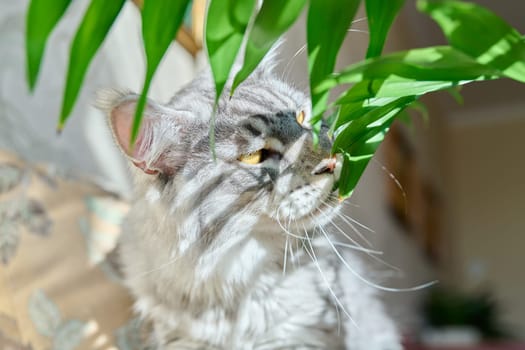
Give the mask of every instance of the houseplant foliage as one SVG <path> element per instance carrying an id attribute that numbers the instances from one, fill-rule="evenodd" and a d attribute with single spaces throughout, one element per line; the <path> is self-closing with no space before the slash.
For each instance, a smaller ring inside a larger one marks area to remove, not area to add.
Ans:
<path id="1" fill-rule="evenodd" d="M 422 311 L 426 325 L 435 329 L 445 329 L 453 327 L 469 327 L 478 331 L 485 339 L 494 339 L 513 338 L 513 335 L 508 332 L 501 320 L 502 312 L 493 295 L 487 291 L 466 293 L 442 287 L 433 289 L 427 296 L 422 306 Z"/>
<path id="2" fill-rule="evenodd" d="M 449 45 L 420 48 L 383 55 L 382 50 L 391 25 L 401 8 L 407 5 L 404 0 L 264 0 L 259 9 L 256 0 L 211 0 L 207 14 L 205 39 L 218 97 L 222 92 L 242 43 L 246 41 L 243 66 L 235 76 L 232 92 L 249 75 L 280 36 L 287 31 L 303 11 L 307 11 L 307 44 L 309 75 L 313 115 L 313 132 L 316 137 L 323 117 L 330 121 L 333 140 L 333 153 L 341 154 L 344 160 L 341 179 L 338 185 L 341 198 L 349 196 L 391 124 L 401 112 L 417 103 L 421 96 L 434 91 L 450 89 L 476 81 L 504 78 L 525 82 L 525 41 L 520 33 L 491 11 L 476 4 L 455 0 L 417 0 L 418 9 L 435 20 L 447 38 Z M 62 108 L 57 129 L 62 129 L 70 114 L 90 63 L 122 8 L 125 0 L 92 0 L 72 42 Z M 181 24 L 190 0 L 145 0 L 141 10 L 143 39 L 147 64 L 144 85 L 135 116 L 132 138 L 136 137 L 150 83 L 161 60 Z M 71 0 L 31 0 L 27 16 L 27 62 L 28 82 L 31 89 L 35 87 L 41 61 L 48 36 L 65 12 Z M 365 5 L 370 36 L 366 58 L 335 73 L 335 62 L 344 39 L 361 3 Z M 345 88 L 343 93 L 332 102 L 328 99 L 332 90 L 341 86 Z M 209 130 L 213 137 L 213 127 Z"/>

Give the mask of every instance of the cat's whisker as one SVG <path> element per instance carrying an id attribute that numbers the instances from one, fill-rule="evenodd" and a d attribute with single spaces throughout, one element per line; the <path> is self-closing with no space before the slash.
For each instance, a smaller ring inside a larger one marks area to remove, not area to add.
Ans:
<path id="1" fill-rule="evenodd" d="M 374 246 L 373 245 L 370 240 L 367 239 L 364 235 L 354 224 L 348 220 L 352 218 L 350 218 L 343 214 L 336 211 L 334 211 L 335 215 L 351 228 L 358 236 L 361 240 L 362 240 L 370 247 Z M 332 219 L 331 222 L 340 232 L 342 230 L 339 228 L 334 224 Z M 346 238 L 347 234 L 343 232 L 343 234 Z M 329 206 L 328 204 L 325 205 Z"/>
<path id="2" fill-rule="evenodd" d="M 371 247 L 374 245 L 364 237 L 360 231 L 358 231 L 356 227 L 351 224 L 353 223 L 348 222 L 347 219 L 352 220 L 363 227 L 369 230 L 370 232 L 374 233 L 376 232 L 362 224 L 356 220 L 338 211 L 335 210 L 331 213 L 334 213 L 353 229 L 353 231 L 357 233 L 360 237 L 362 239 Z M 403 271 L 398 267 L 389 263 L 382 259 L 376 255 L 382 255 L 382 252 L 377 252 L 381 254 L 369 254 L 366 252 L 369 257 L 382 265 L 394 271 L 399 276 L 404 275 Z M 330 205 L 326 200 L 321 202 L 332 209 L 334 209 L 334 207 Z M 337 241 L 333 243 L 337 246 Z"/>
<path id="3" fill-rule="evenodd" d="M 279 215 L 275 215 L 277 216 L 275 217 L 276 221 L 282 230 L 288 235 L 297 239 L 301 240 L 305 240 L 307 238 L 294 234 L 284 227 L 279 218 Z M 280 206 L 277 211 L 279 212 L 281 208 Z"/>
<path id="4" fill-rule="evenodd" d="M 363 251 L 371 258 L 377 262 L 395 271 L 398 275 L 402 275 L 403 271 L 399 268 L 393 265 L 378 257 L 377 255 L 383 255 L 383 251 L 377 251 L 376 250 L 377 254 L 374 254 L 369 252 Z M 337 242 L 333 242 L 335 244 L 333 245 L 345 246 L 341 243 Z M 322 229 L 322 226 L 318 228 Z M 372 252 L 374 252 L 373 249 Z"/>
<path id="5" fill-rule="evenodd" d="M 326 201 L 321 199 L 322 204 L 332 209 L 333 209 L 331 213 L 335 215 L 351 228 L 369 247 L 374 247 L 370 240 L 367 239 L 364 235 L 353 223 L 355 223 L 360 227 L 364 228 L 370 232 L 375 233 L 372 229 L 363 224 L 349 216 L 344 214 L 338 210 L 335 210 L 336 208 Z M 333 225 L 341 231 L 335 224 Z M 331 220 L 330 222 L 332 223 L 335 221 Z M 342 234 L 346 236 L 345 232 Z"/>
<path id="6" fill-rule="evenodd" d="M 349 237 L 342 231 L 341 232 L 342 234 L 350 240 L 356 245 L 339 242 L 330 242 L 336 245 L 338 245 L 343 247 L 348 248 L 366 253 L 369 255 L 377 254 L 379 255 L 383 254 L 383 252 L 366 248 L 363 247 Z M 324 229 L 321 225 L 316 225 L 316 228 L 323 231 L 324 234 L 325 232 L 325 237 L 328 237 L 325 230 Z M 323 214 L 324 214 L 321 209 L 317 209 Z M 312 219 L 314 219 L 312 215 L 311 214 Z M 332 224 L 333 226 L 333 221 Z"/>
<path id="7" fill-rule="evenodd" d="M 348 215 L 344 214 L 340 212 L 335 213 L 348 224 L 352 226 L 352 228 L 356 227 L 352 224 L 354 224 L 367 231 L 371 233 L 376 233 L 376 231 Z M 347 222 L 350 221 L 351 221 L 351 223 Z"/>
<path id="8" fill-rule="evenodd" d="M 329 220 L 330 224 L 335 228 L 346 238 L 356 246 L 362 249 L 366 249 L 361 246 L 356 240 L 351 237 L 343 230 L 337 225 L 335 223 L 332 218 L 327 215 L 321 208 L 317 208 L 317 209 L 325 218 Z M 353 227 L 351 226 L 358 235 L 370 246 L 372 246 L 372 245 L 369 241 L 364 238 L 360 232 Z"/>
<path id="9" fill-rule="evenodd" d="M 344 206 L 349 206 L 355 208 L 360 208 L 362 207 L 358 204 L 352 202 L 348 199 L 346 199 L 339 205 Z"/>
<path id="10" fill-rule="evenodd" d="M 154 273 L 160 271 L 165 268 L 173 264 L 182 257 L 180 256 L 174 257 L 176 258 L 171 259 L 167 262 L 153 269 L 151 269 L 127 278 L 129 280 L 133 280 L 145 277 L 152 273 Z"/>
<path id="11" fill-rule="evenodd" d="M 376 233 L 374 232 L 376 231 L 369 227 L 355 219 L 348 215 L 343 214 L 339 211 L 335 211 L 335 214 L 339 216 L 343 219 L 344 218 L 346 222 L 350 225 L 347 221 L 348 220 L 360 227 L 372 233 Z M 322 203 L 331 208 L 334 209 L 334 208 L 335 207 L 325 200 L 321 200 Z M 362 238 L 366 240 L 363 236 Z"/>
<path id="12" fill-rule="evenodd" d="M 292 244 L 291 242 L 288 246 L 288 251 L 290 255 L 290 260 L 292 263 L 293 268 L 296 269 L 297 265 L 296 264 L 296 256 L 294 254 L 292 246 Z M 293 240 L 296 241 L 298 240 Z"/>
<path id="13" fill-rule="evenodd" d="M 289 240 L 289 236 L 286 236 L 284 252 L 283 264 L 283 268 L 282 272 L 283 278 L 286 274 L 287 258 L 288 254 Z"/>
<path id="14" fill-rule="evenodd" d="M 295 52 L 295 53 L 288 61 L 284 69 L 282 74 L 282 78 L 287 81 L 290 81 L 289 76 L 291 72 L 291 64 L 297 57 L 300 54 L 306 49 L 307 45 L 305 44 L 300 48 Z"/>
<path id="15" fill-rule="evenodd" d="M 370 240 L 366 238 L 364 234 L 351 222 L 350 217 L 341 213 L 336 213 L 337 217 L 340 219 L 352 229 L 369 247 L 373 246 L 373 245 Z M 368 231 L 374 233 L 376 232 L 374 231 Z"/>
<path id="16" fill-rule="evenodd" d="M 358 279 L 362 282 L 371 287 L 380 290 L 390 292 L 409 292 L 421 290 L 429 287 L 436 284 L 438 281 L 433 281 L 418 285 L 414 287 L 406 288 L 396 288 L 383 286 L 368 280 L 361 275 L 353 268 L 350 265 L 342 256 L 338 249 L 332 242 L 324 230 L 321 230 L 321 232 L 325 237 L 335 253 L 341 262 L 347 269 L 350 272 Z"/>
<path id="17" fill-rule="evenodd" d="M 351 28 L 346 31 L 348 32 L 354 32 L 366 34 L 369 34 L 369 32 L 370 31 L 357 29 Z"/>
<path id="18" fill-rule="evenodd" d="M 364 16 L 366 17 L 357 18 L 359 19 L 354 19 L 352 22 L 352 24 L 361 23 L 359 22 L 367 21 L 368 19 L 368 17 Z"/>
<path id="19" fill-rule="evenodd" d="M 336 207 L 352 206 L 353 207 L 360 208 L 360 205 L 350 202 L 347 200 L 340 202 L 336 194 L 332 192 L 324 199 L 320 199 L 321 202 L 332 209 L 336 209 Z M 362 223 L 348 215 L 343 214 L 340 210 L 334 210 L 335 214 L 343 215 L 346 219 L 351 221 L 358 226 L 370 232 L 375 233 L 373 229 Z M 317 193 L 322 195 L 323 191 L 314 187 L 312 190 Z"/>
<path id="20" fill-rule="evenodd" d="M 286 276 L 286 266 L 288 262 L 288 245 L 290 244 L 289 239 L 290 239 L 290 235 L 286 234 L 286 239 L 284 243 L 283 258 L 283 277 Z M 282 226 L 285 232 L 290 232 L 289 227 L 290 229 L 290 223 L 291 217 L 289 217 L 288 220 L 288 227 L 286 228 L 283 226 Z M 281 224 L 279 220 L 279 225 L 281 225 Z M 279 212 L 278 215 L 276 216 L 279 216 Z M 279 208 L 280 210 L 280 205 Z"/>
<path id="21" fill-rule="evenodd" d="M 306 238 L 292 233 L 284 228 L 285 227 L 281 225 L 283 224 L 279 224 L 279 225 L 284 231 L 287 235 L 297 239 L 300 240 L 306 240 Z"/>
<path id="22" fill-rule="evenodd" d="M 290 259 L 294 265 L 295 268 L 295 258 L 293 254 L 293 251 L 290 242 L 290 244 L 287 244 L 287 246 L 285 250 L 285 255 L 289 254 L 288 253 L 288 251 L 290 255 Z M 286 227 L 289 232 L 292 232 L 291 226 L 293 220 L 295 223 L 295 219 L 293 219 L 290 215 L 288 222 L 287 227 Z M 287 236 L 287 242 L 288 240 L 290 236 Z M 297 241 L 296 239 L 295 241 Z"/>
<path id="23" fill-rule="evenodd" d="M 139 273 L 127 278 L 129 281 L 133 280 L 146 277 L 150 274 L 160 271 L 172 265 L 177 262 L 177 261 L 183 257 L 183 255 L 179 255 L 175 257 L 174 258 L 168 259 L 168 261 L 162 264 L 155 268 L 145 271 Z M 204 238 L 204 236 L 202 236 L 192 242 L 191 245 L 196 245 L 196 244 L 201 242 Z"/>
<path id="24" fill-rule="evenodd" d="M 340 306 L 342 311 L 348 318 L 356 328 L 360 329 L 360 328 L 352 317 L 348 312 L 342 303 L 333 290 L 330 283 L 326 277 L 320 265 L 316 256 L 315 251 L 311 242 L 309 238 L 307 230 L 305 226 L 303 225 L 305 236 L 309 239 L 305 240 L 309 243 L 310 252 L 303 241 L 303 247 L 306 252 L 310 257 L 318 270 L 322 278 L 325 283 L 327 288 L 334 299 L 335 302 Z"/>
<path id="25" fill-rule="evenodd" d="M 395 175 L 390 171 L 386 168 L 386 166 L 379 161 L 374 157 L 373 159 L 372 157 L 372 163 L 374 163 L 379 166 L 382 171 L 388 175 L 388 176 L 394 183 L 401 193 L 403 198 L 405 214 L 407 214 L 408 206 L 407 194 L 402 185 Z"/>
<path id="26" fill-rule="evenodd" d="M 291 214 L 290 216 L 289 214 L 287 226 L 289 230 L 290 229 L 292 218 Z M 289 212 L 292 206 L 290 202 L 289 207 Z"/>
<path id="27" fill-rule="evenodd" d="M 298 258 L 300 250 L 299 241 L 301 241 L 296 239 L 295 242 L 295 253 L 293 253 L 293 259 L 292 260 L 294 264 L 294 268 L 296 268 L 297 260 L 297 256 Z M 296 231 L 299 231 L 300 229 L 298 225 L 298 221 L 294 219 L 294 223 L 295 225 Z M 290 249 L 292 249 L 292 253 L 293 252 L 293 248 Z"/>
<path id="28" fill-rule="evenodd" d="M 290 258 L 292 262 L 294 269 L 298 268 L 297 267 L 297 255 L 299 250 L 298 247 L 298 239 L 294 240 L 296 244 L 296 251 L 294 254 L 293 248 L 291 243 L 289 247 L 290 249 Z M 295 225 L 296 229 L 298 229 L 297 222 L 298 221 L 294 219 L 293 221 Z"/>
<path id="29" fill-rule="evenodd" d="M 404 273 L 402 269 L 394 265 L 389 263 L 384 260 L 379 258 L 379 257 L 372 255 L 370 255 L 371 258 L 379 263 L 392 270 L 394 272 L 390 271 L 390 276 L 393 277 L 403 277 L 404 275 Z"/>
<path id="30" fill-rule="evenodd" d="M 346 243 L 334 241 L 335 242 L 332 242 L 334 245 L 343 247 L 359 251 L 364 252 L 368 254 L 375 255 L 383 255 L 384 253 L 385 252 L 366 248 L 359 246 L 357 246 Z"/>

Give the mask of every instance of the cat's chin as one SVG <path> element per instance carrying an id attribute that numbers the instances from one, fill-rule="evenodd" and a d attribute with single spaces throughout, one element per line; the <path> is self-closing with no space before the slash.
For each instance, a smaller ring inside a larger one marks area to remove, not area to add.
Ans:
<path id="1" fill-rule="evenodd" d="M 311 229 L 319 226 L 323 226 L 331 222 L 339 209 L 340 206 L 337 200 L 332 201 L 331 202 L 329 198 L 333 195 L 330 193 L 323 202 L 316 207 L 308 214 L 296 219 L 298 223 L 304 225 L 307 229 Z"/>
<path id="2" fill-rule="evenodd" d="M 309 198 L 301 201 L 294 201 L 292 196 L 281 203 L 274 218 L 279 224 L 298 228 L 300 230 L 305 229 L 309 230 L 318 226 L 322 226 L 332 221 L 333 218 L 340 206 L 335 193 L 331 192 L 319 193 L 315 196 L 309 196 Z"/>
<path id="3" fill-rule="evenodd" d="M 307 184 L 297 187 L 286 196 L 280 200 L 275 213 L 275 217 L 279 220 L 286 222 L 290 221 L 302 224 L 311 223 L 314 225 L 319 222 L 323 222 L 322 218 L 329 216 L 333 209 L 339 205 L 335 194 L 332 190 L 333 184 L 333 178 L 330 176 L 323 176 Z"/>
<path id="4" fill-rule="evenodd" d="M 338 201 L 334 199 L 334 203 L 330 203 L 329 198 L 333 196 L 327 196 L 327 202 L 320 204 L 304 215 L 300 216 L 295 216 L 285 217 L 281 215 L 280 217 L 273 216 L 267 217 L 275 228 L 275 232 L 284 233 L 289 236 L 301 239 L 307 237 L 311 231 L 324 226 L 332 222 L 332 221 L 336 216 L 340 206 Z"/>

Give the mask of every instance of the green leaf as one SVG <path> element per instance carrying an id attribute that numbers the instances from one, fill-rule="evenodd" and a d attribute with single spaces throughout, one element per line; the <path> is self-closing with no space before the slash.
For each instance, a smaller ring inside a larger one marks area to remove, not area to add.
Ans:
<path id="1" fill-rule="evenodd" d="M 231 69 L 241 46 L 244 35 L 251 17 L 254 11 L 255 5 L 255 0 L 212 0 L 208 10 L 206 25 L 206 43 L 210 64 L 216 87 L 216 96 L 215 101 L 217 102 L 222 92 L 230 74 Z"/>
<path id="2" fill-rule="evenodd" d="M 215 107 L 220 97 L 228 79 L 236 58 L 239 52 L 247 28 L 255 8 L 256 0 L 212 0 L 209 6 L 206 23 L 206 43 L 209 60 L 215 84 Z M 215 108 L 211 117 L 209 136 L 213 159 L 215 159 Z"/>
<path id="3" fill-rule="evenodd" d="M 158 66 L 161 60 L 174 38 L 183 20 L 189 0 L 182 0 L 178 1 L 168 0 L 145 0 L 142 12 L 142 32 L 147 64 L 145 79 L 141 95 L 138 101 L 135 113 L 131 136 L 130 144 L 131 148 L 138 135 L 143 112 L 151 82 Z"/>
<path id="4" fill-rule="evenodd" d="M 428 122 L 430 115 L 430 114 L 426 105 L 422 102 L 418 100 L 417 100 L 407 106 L 407 110 L 411 110 L 418 113 L 422 118 L 425 122 Z"/>
<path id="5" fill-rule="evenodd" d="M 367 111 L 358 117 L 351 115 L 348 117 L 342 114 L 339 118 L 338 123 L 342 124 L 336 131 L 336 138 L 331 149 L 335 153 L 355 151 L 352 147 L 357 143 L 364 138 L 367 139 L 379 133 L 384 132 L 395 115 L 418 98 L 415 96 L 406 96 L 392 101 L 382 106 L 367 106 L 368 108 L 363 107 L 360 111 Z M 348 121 L 343 124 L 344 119 Z"/>
<path id="6" fill-rule="evenodd" d="M 349 197 L 352 193 L 367 165 L 373 155 L 357 156 L 352 156 L 348 153 L 343 153 L 343 165 L 340 178 L 338 187 L 339 191 L 339 198 L 342 199 Z"/>
<path id="7" fill-rule="evenodd" d="M 369 59 L 349 66 L 340 73 L 334 74 L 318 84 L 313 94 L 319 94 L 327 91 L 339 85 L 366 81 L 373 82 L 371 88 L 375 93 L 379 93 L 387 80 L 386 87 L 392 87 L 396 83 L 396 89 L 402 87 L 403 91 L 396 96 L 414 94 L 419 94 L 422 85 L 430 85 L 435 91 L 434 84 L 450 87 L 452 83 L 457 85 L 472 81 L 490 79 L 500 76 L 498 71 L 487 66 L 480 64 L 465 54 L 449 46 L 438 46 L 436 47 L 420 48 Z M 396 94 L 389 90 L 388 94 Z"/>
<path id="8" fill-rule="evenodd" d="M 92 59 L 101 45 L 120 11 L 125 1 L 126 0 L 115 0 L 111 1 L 99 0 L 92 0 L 88 8 L 73 40 L 70 52 L 69 64 L 64 95 L 58 128 L 60 131 L 70 114 L 75 103 L 87 70 Z"/>
<path id="9" fill-rule="evenodd" d="M 345 198 L 351 195 L 354 188 L 359 180 L 369 161 L 373 156 L 384 137 L 395 117 L 407 107 L 413 104 L 417 97 L 415 96 L 408 96 L 389 101 L 385 99 L 381 100 L 382 105 L 371 105 L 364 101 L 341 106 L 340 113 L 337 121 L 341 126 L 336 131 L 336 137 L 332 149 L 332 153 L 340 153 L 344 156 L 343 166 L 339 183 L 339 194 L 340 198 Z"/>
<path id="10" fill-rule="evenodd" d="M 308 12 L 307 27 L 308 65 L 309 70 L 310 86 L 312 93 L 312 124 L 316 124 L 321 118 L 326 108 L 329 92 L 328 90 L 319 91 L 317 88 L 318 84 L 334 71 L 337 55 L 349 28 L 354 18 L 361 0 L 311 0 Z"/>
<path id="11" fill-rule="evenodd" d="M 441 27 L 451 46 L 465 53 L 480 63 L 501 71 L 503 75 L 521 82 L 525 82 L 525 44 L 520 33 L 501 18 L 482 6 L 472 3 L 456 1 L 435 1 L 419 0 L 417 4 L 420 10 L 430 15 Z"/>
<path id="12" fill-rule="evenodd" d="M 235 77 L 233 85 L 230 94 L 231 96 L 238 85 L 249 76 L 278 39 L 295 21 L 301 12 L 307 0 L 295 0 L 291 1 L 273 0 L 265 0 L 255 19 L 253 26 L 250 31 L 247 42 L 243 65 L 241 69 Z"/>
<path id="13" fill-rule="evenodd" d="M 404 4 L 405 0 L 390 0 L 386 1 L 382 0 L 365 0 L 366 10 L 368 20 L 370 39 L 366 56 L 367 58 L 376 57 L 380 55 L 383 49 L 385 41 L 391 26 L 397 14 Z"/>
<path id="14" fill-rule="evenodd" d="M 446 90 L 454 99 L 457 104 L 462 105 L 464 102 L 463 96 L 461 94 L 461 90 L 462 86 L 457 86 L 453 87 L 450 87 L 452 88 Z"/>
<path id="15" fill-rule="evenodd" d="M 408 106 L 413 106 L 415 101 L 422 95 L 432 91 L 448 89 L 476 80 L 491 79 L 497 76 L 498 72 L 490 67 L 482 65 L 463 53 L 450 47 L 430 47 L 432 48 L 417 49 L 367 60 L 349 67 L 339 74 L 325 80 L 319 88 L 332 88 L 341 84 L 354 83 L 353 87 L 344 93 L 336 102 L 340 107 L 338 117 L 333 127 L 336 136 L 332 152 L 344 154 L 343 172 L 349 178 L 341 178 L 339 185 L 341 198 L 350 195 L 366 166 L 395 117 Z"/>
<path id="16" fill-rule="evenodd" d="M 448 89 L 460 85 L 471 82 L 474 80 L 447 81 L 419 81 L 412 79 L 406 79 L 395 77 L 383 80 L 365 80 L 356 84 L 342 96 L 337 101 L 338 104 L 343 104 L 375 98 L 395 98 L 414 95 L 422 95 L 431 92 Z"/>
<path id="17" fill-rule="evenodd" d="M 395 115 L 384 123 L 383 130 L 377 133 L 373 133 L 368 137 L 364 137 L 353 145 L 348 151 L 342 151 L 343 159 L 343 166 L 339 182 L 339 198 L 342 199 L 349 197 L 352 193 L 360 178 L 369 162 L 373 157 L 377 149 L 383 140 L 385 135 L 394 119 Z"/>
<path id="18" fill-rule="evenodd" d="M 378 107 L 381 107 L 398 99 L 396 98 L 372 98 L 370 99 L 361 99 L 353 101 L 337 101 L 339 107 L 336 120 L 332 125 L 334 131 L 338 129 L 342 125 L 359 118 Z"/>
<path id="19" fill-rule="evenodd" d="M 34 90 L 44 52 L 49 35 L 65 12 L 72 0 L 32 0 L 29 4 L 26 21 L 26 33 L 27 77 L 30 89 Z"/>

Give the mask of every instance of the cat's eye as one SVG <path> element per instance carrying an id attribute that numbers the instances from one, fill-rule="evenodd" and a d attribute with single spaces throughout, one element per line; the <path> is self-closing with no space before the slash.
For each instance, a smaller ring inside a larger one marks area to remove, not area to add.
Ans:
<path id="1" fill-rule="evenodd" d="M 259 164 L 262 160 L 263 149 L 257 151 L 241 155 L 238 159 L 239 161 L 243 163 L 252 165 Z"/>
<path id="2" fill-rule="evenodd" d="M 252 165 L 256 165 L 261 163 L 268 159 L 272 159 L 278 161 L 282 158 L 282 154 L 274 149 L 268 148 L 262 148 L 262 149 L 252 152 L 240 155 L 238 159 L 241 163 Z"/>
<path id="3" fill-rule="evenodd" d="M 296 120 L 298 124 L 302 126 L 305 120 L 305 113 L 304 111 L 300 111 L 296 116 Z"/>

